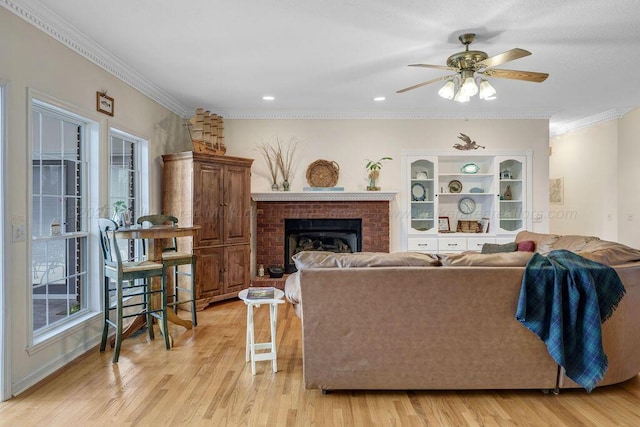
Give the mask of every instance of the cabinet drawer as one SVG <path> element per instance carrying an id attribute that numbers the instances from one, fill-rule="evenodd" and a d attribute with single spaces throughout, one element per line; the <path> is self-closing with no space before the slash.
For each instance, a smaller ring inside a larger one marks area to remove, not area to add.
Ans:
<path id="1" fill-rule="evenodd" d="M 467 243 L 466 238 L 440 238 L 438 244 L 438 248 L 439 252 L 458 251 L 463 251 L 467 249 Z"/>
<path id="2" fill-rule="evenodd" d="M 467 250 L 477 251 L 481 251 L 484 244 L 487 243 L 496 243 L 496 239 L 494 238 L 468 238 L 467 241 Z"/>
<path id="3" fill-rule="evenodd" d="M 408 238 L 408 251 L 415 251 L 430 252 L 438 250 L 438 239 L 434 238 Z"/>

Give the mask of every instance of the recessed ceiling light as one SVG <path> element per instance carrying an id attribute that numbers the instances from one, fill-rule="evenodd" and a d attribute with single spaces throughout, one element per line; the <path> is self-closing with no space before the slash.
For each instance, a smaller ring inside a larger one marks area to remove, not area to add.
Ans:
<path id="1" fill-rule="evenodd" d="M 262 99 L 266 101 L 271 101 L 275 100 L 275 97 L 273 96 L 266 95 L 268 96 L 263 96 Z"/>
<path id="2" fill-rule="evenodd" d="M 386 99 L 386 97 L 382 96 L 377 96 L 379 97 L 374 97 L 373 100 L 377 102 L 385 101 Z"/>

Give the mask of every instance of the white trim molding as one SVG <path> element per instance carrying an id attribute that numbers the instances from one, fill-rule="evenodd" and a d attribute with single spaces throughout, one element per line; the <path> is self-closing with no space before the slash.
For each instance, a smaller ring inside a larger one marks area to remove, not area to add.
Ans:
<path id="1" fill-rule="evenodd" d="M 589 127 L 611 120 L 619 119 L 631 110 L 633 108 L 619 108 L 609 110 L 593 115 L 562 125 L 550 126 L 550 138 L 556 137 L 562 135 L 578 130 Z"/>

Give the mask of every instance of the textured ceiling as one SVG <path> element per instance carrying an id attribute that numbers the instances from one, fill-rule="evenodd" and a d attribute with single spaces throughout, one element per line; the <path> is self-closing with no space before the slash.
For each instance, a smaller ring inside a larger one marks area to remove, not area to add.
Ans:
<path id="1" fill-rule="evenodd" d="M 250 0 L 234 1 L 194 0 L 186 2 L 147 0 L 16 0 L 42 18 L 94 46 L 93 52 L 107 52 L 110 58 L 187 112 L 201 106 L 229 117 L 475 117 L 549 117 L 552 131 L 613 111 L 622 111 L 640 105 L 640 4 L 637 0 L 490 1 L 360 0 Z M 467 105 L 443 99 L 436 94 L 442 83 L 436 83 L 399 95 L 396 90 L 448 73 L 434 69 L 407 67 L 411 63 L 445 64 L 447 56 L 464 49 L 456 37 L 465 32 L 478 33 L 472 48 L 494 55 L 518 46 L 533 53 L 498 68 L 546 72 L 551 75 L 543 84 L 495 78 L 490 81 L 498 92 L 496 101 L 480 101 L 476 95 Z M 264 102 L 262 95 L 274 95 L 276 101 Z M 372 102 L 374 96 L 387 96 L 385 102 Z"/>

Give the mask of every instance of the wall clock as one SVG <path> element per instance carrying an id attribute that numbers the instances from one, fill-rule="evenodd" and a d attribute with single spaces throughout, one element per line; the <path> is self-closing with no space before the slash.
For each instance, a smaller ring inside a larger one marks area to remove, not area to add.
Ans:
<path id="1" fill-rule="evenodd" d="M 459 200 L 458 207 L 459 211 L 464 214 L 470 214 L 474 212 L 476 208 L 476 204 L 474 200 L 468 197 L 465 197 Z"/>

